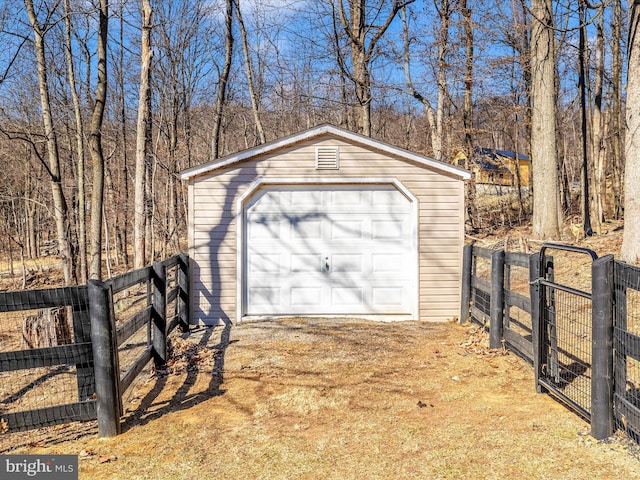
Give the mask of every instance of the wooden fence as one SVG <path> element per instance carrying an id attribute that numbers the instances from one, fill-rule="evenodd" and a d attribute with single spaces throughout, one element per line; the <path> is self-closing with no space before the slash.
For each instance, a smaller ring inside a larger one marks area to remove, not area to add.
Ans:
<path id="1" fill-rule="evenodd" d="M 604 439 L 620 429 L 640 444 L 640 268 L 615 260 L 611 255 L 601 258 L 588 250 L 563 245 L 545 244 L 539 253 L 530 255 L 486 249 L 470 245 L 464 247 L 460 322 L 473 321 L 489 329 L 490 348 L 505 347 L 512 350 L 533 365 L 536 391 L 553 395 L 591 423 L 591 434 L 598 439 Z M 561 250 L 592 254 L 590 293 L 554 281 L 554 259 L 547 251 Z M 584 298 L 585 302 L 573 302 L 567 307 L 561 303 L 561 294 Z M 578 402 L 572 396 L 572 390 L 577 383 L 585 387 Z M 515 268 L 521 271 L 521 279 L 516 286 L 511 275 Z M 516 318 L 511 311 L 515 309 L 523 313 Z M 529 278 L 526 287 L 522 278 Z M 577 345 L 580 353 L 571 350 Z M 585 311 L 589 318 L 584 321 Z"/>
<path id="2" fill-rule="evenodd" d="M 151 360 L 160 366 L 167 360 L 167 337 L 177 326 L 188 329 L 188 257 L 184 254 L 178 254 L 165 261 L 102 282 L 93 280 L 84 286 L 16 292 L 0 292 L 0 328 L 0 352 L 0 379 L 2 383 L 0 403 L 0 429 L 4 433 L 81 420 L 98 419 L 99 435 L 105 437 L 120 434 L 120 418 L 123 412 L 122 395 Z M 24 348 L 24 333 L 25 312 L 40 311 L 62 307 L 71 312 L 73 340 L 66 344 L 60 344 L 39 348 Z M 137 287 L 144 290 L 139 309 L 119 308 L 116 314 L 114 297 Z M 68 382 L 69 375 L 74 375 L 76 386 L 74 394 L 61 394 L 61 385 Z M 53 395 L 43 391 L 47 388 L 57 390 L 55 405 L 41 407 L 42 399 Z M 21 380 L 8 376 L 17 371 L 22 371 Z M 51 380 L 64 374 L 67 380 Z M 126 358 L 131 351 L 138 352 L 130 359 Z M 24 400 L 28 397 L 34 397 L 30 403 Z"/>

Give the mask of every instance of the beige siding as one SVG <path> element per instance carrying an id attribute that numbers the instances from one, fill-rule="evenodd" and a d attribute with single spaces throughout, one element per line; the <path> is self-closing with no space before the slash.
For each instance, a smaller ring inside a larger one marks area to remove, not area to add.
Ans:
<path id="1" fill-rule="evenodd" d="M 463 181 L 388 155 L 331 138 L 298 144 L 294 147 L 245 161 L 217 171 L 191 179 L 189 194 L 190 219 L 189 228 L 190 251 L 192 260 L 194 321 L 209 323 L 223 321 L 236 321 L 237 289 L 237 251 L 236 220 L 238 198 L 258 177 L 314 180 L 381 178 L 397 179 L 418 199 L 419 225 L 419 320 L 444 321 L 459 313 L 459 292 L 463 235 Z M 315 170 L 315 152 L 318 145 L 340 145 L 340 170 Z"/>

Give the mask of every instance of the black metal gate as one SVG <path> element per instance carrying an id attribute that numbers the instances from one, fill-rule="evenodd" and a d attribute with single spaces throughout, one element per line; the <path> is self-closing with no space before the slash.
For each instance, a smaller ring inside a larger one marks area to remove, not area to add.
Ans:
<path id="1" fill-rule="evenodd" d="M 565 284 L 570 282 L 557 283 L 554 277 L 554 260 L 548 252 L 555 250 L 590 256 L 590 263 L 597 259 L 596 253 L 589 249 L 555 244 L 544 244 L 540 252 L 539 277 L 537 281 L 539 292 L 539 319 L 535 336 L 537 357 L 536 366 L 536 384 L 540 391 L 546 391 L 589 420 L 591 416 L 592 342 L 592 310 L 591 271 L 572 286 Z"/>

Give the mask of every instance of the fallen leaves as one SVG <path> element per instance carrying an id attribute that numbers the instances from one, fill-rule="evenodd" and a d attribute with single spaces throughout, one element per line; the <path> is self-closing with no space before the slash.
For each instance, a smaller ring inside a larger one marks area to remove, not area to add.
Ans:
<path id="1" fill-rule="evenodd" d="M 213 347 L 203 345 L 178 337 L 169 338 L 168 353 L 169 358 L 164 366 L 157 368 L 155 372 L 158 375 L 181 374 L 186 372 L 204 370 L 209 368 L 214 369 L 218 356 L 222 354 L 222 351 Z"/>
<path id="2" fill-rule="evenodd" d="M 82 450 L 81 450 L 78 455 L 79 459 L 84 460 L 90 459 L 91 458 L 95 456 L 97 454 L 90 448 L 86 448 Z"/>
<path id="3" fill-rule="evenodd" d="M 493 358 L 499 356 L 504 356 L 508 355 L 508 351 L 504 348 L 493 349 L 489 347 L 489 334 L 488 330 L 481 326 L 470 328 L 469 333 L 466 341 L 460 344 L 463 349 L 462 355 L 464 356 L 472 354 L 489 358 Z"/>
<path id="4" fill-rule="evenodd" d="M 95 458 L 98 454 L 93 449 L 88 447 L 82 450 L 78 454 L 79 460 L 89 460 Z M 98 456 L 98 463 L 102 464 L 109 463 L 116 461 L 119 458 L 114 454 L 108 454 L 104 455 Z"/>

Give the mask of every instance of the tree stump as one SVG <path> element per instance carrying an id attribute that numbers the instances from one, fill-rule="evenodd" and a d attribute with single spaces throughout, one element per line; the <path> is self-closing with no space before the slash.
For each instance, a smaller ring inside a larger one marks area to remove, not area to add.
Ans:
<path id="1" fill-rule="evenodd" d="M 44 348 L 72 343 L 72 331 L 68 320 L 67 307 L 56 307 L 52 308 L 39 310 L 37 314 L 28 316 L 24 319 L 22 331 L 23 339 L 28 348 Z"/>

